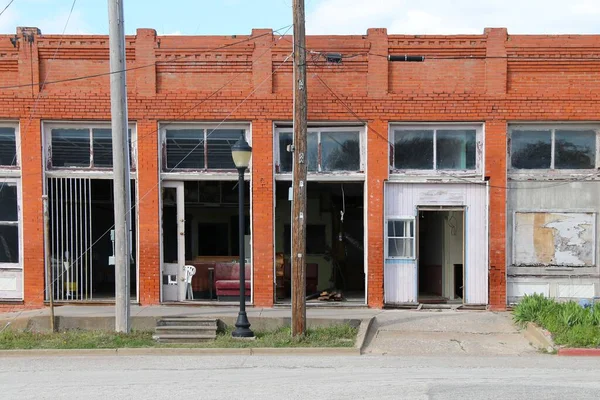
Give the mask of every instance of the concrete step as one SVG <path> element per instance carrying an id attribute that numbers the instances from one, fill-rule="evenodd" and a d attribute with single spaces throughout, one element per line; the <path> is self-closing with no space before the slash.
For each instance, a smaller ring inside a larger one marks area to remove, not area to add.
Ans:
<path id="1" fill-rule="evenodd" d="M 213 327 L 217 328 L 217 320 L 213 319 L 193 317 L 170 317 L 166 318 L 162 318 L 157 321 L 157 326 L 204 326 Z"/>
<path id="2" fill-rule="evenodd" d="M 183 325 L 181 326 L 157 326 L 155 330 L 156 334 L 207 334 L 216 333 L 218 327 L 214 326 L 189 326 Z"/>
<path id="3" fill-rule="evenodd" d="M 210 341 L 214 340 L 216 337 L 216 333 L 208 334 L 210 333 L 200 334 L 164 334 L 162 333 L 153 335 L 153 339 L 160 343 L 194 343 Z"/>

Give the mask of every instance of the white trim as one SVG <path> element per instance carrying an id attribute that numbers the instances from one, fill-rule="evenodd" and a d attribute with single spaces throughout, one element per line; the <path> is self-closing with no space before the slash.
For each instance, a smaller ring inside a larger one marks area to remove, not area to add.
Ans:
<path id="1" fill-rule="evenodd" d="M 395 259 L 406 260 L 416 260 L 417 257 L 416 252 L 416 244 L 418 233 L 417 231 L 416 218 L 415 216 L 395 216 L 391 215 L 389 216 L 385 216 L 384 221 L 384 260 L 391 260 Z M 413 234 L 412 236 L 395 237 L 397 236 L 390 237 L 393 239 L 412 239 L 412 257 L 400 256 L 389 256 L 389 240 L 388 223 L 391 221 L 412 222 Z"/>
<path id="2" fill-rule="evenodd" d="M 18 121 L 0 121 L 0 128 L 13 128 L 15 131 L 15 151 L 16 161 L 15 159 L 16 166 L 0 166 L 0 174 L 4 175 L 13 174 L 20 174 L 21 166 L 21 146 L 20 129 L 20 125 Z"/>
<path id="3" fill-rule="evenodd" d="M 4 221 L 0 223 L 3 226 L 17 226 L 17 235 L 19 256 L 17 263 L 0 263 L 0 269 L 6 269 L 23 271 L 24 248 L 23 243 L 23 230 L 22 223 L 23 219 L 22 214 L 23 207 L 22 206 L 22 187 L 20 179 L 16 178 L 8 178 L 0 177 L 0 187 L 9 184 L 15 186 L 17 199 L 16 198 L 17 212 L 17 221 Z"/>
<path id="4" fill-rule="evenodd" d="M 393 146 L 388 146 L 388 158 L 391 162 L 390 169 L 390 178 L 397 176 L 409 176 L 427 178 L 437 178 L 445 176 L 474 177 L 484 178 L 485 174 L 485 147 L 484 122 L 442 122 L 438 123 L 434 122 L 413 123 L 395 122 L 388 123 L 388 142 L 393 145 L 395 142 L 395 130 L 416 130 L 429 129 L 433 131 L 433 158 L 432 169 L 421 170 L 411 169 L 396 169 L 394 155 L 391 148 Z M 458 130 L 460 129 L 468 129 L 475 130 L 476 135 L 475 152 L 475 169 L 463 170 L 437 169 L 437 130 Z"/>

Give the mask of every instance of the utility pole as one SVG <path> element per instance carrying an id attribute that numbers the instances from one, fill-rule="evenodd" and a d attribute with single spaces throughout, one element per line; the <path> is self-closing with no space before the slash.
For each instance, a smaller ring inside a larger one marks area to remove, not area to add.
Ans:
<path id="1" fill-rule="evenodd" d="M 307 110 L 306 69 L 305 20 L 305 13 L 304 0 L 293 0 L 294 48 L 294 108 L 293 127 L 294 131 L 293 144 L 293 174 L 292 229 L 292 252 L 291 256 L 292 274 L 292 336 L 304 335 L 306 328 L 306 263 L 305 259 L 306 245 L 306 235 L 307 153 Z"/>
<path id="2" fill-rule="evenodd" d="M 115 312 L 115 331 L 130 333 L 130 249 L 129 245 L 130 217 L 129 207 L 130 201 L 130 168 L 128 134 L 128 114 L 127 109 L 125 43 L 123 9 L 123 0 L 108 0 L 109 23 L 110 76 L 113 165 L 114 189 L 115 241 L 115 289 L 116 293 Z"/>

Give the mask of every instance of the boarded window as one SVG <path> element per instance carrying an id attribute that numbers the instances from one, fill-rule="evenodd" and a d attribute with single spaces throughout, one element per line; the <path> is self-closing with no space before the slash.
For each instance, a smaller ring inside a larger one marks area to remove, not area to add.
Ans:
<path id="1" fill-rule="evenodd" d="M 355 172 L 361 170 L 361 158 L 360 137 L 358 131 L 322 130 L 314 130 L 307 131 L 307 170 L 310 172 L 333 172 L 340 171 Z M 278 172 L 291 172 L 293 162 L 292 153 L 287 151 L 287 146 L 293 144 L 293 133 L 288 131 L 283 131 L 278 133 L 279 141 L 279 157 Z"/>
<path id="2" fill-rule="evenodd" d="M 415 258 L 415 240 L 414 219 L 399 219 L 397 220 L 388 220 L 387 225 L 387 258 Z"/>
<path id="3" fill-rule="evenodd" d="M 1 127 L 0 130 L 0 166 L 17 166 L 16 145 L 16 141 L 15 128 Z"/>
<path id="4" fill-rule="evenodd" d="M 405 128 L 394 130 L 394 168 L 398 170 L 475 170 L 477 166 L 477 133 L 475 129 L 412 129 Z"/>
<path id="5" fill-rule="evenodd" d="M 514 249 L 513 262 L 516 266 L 593 266 L 595 247 L 594 241 L 595 223 L 595 213 L 556 213 L 534 212 L 516 212 L 515 217 L 515 224 L 513 240 L 515 244 Z"/>

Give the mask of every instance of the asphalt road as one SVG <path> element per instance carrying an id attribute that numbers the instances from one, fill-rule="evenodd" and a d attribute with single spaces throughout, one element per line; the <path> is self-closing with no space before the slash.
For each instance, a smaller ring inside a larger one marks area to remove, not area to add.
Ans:
<path id="1" fill-rule="evenodd" d="M 522 399 L 600 399 L 600 358 L 568 358 L 555 356 L 533 355 L 525 357 L 401 357 L 383 356 L 307 357 L 301 356 L 150 356 L 128 357 L 123 356 L 53 357 L 5 357 L 0 360 L 0 396 L 1 400 L 50 399 L 110 400 L 163 399 L 320 399 L 442 399 L 446 400 L 493 399 L 511 400 Z"/>

